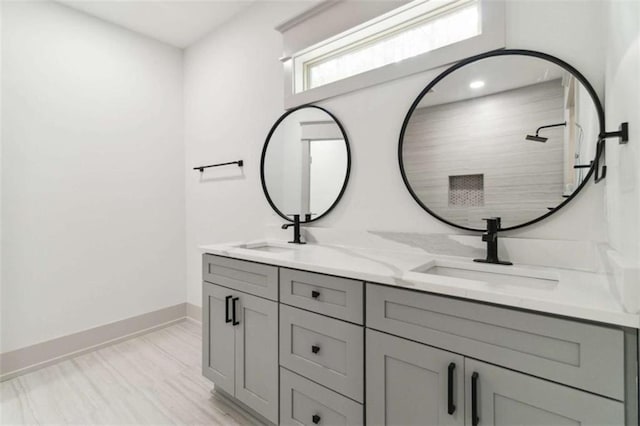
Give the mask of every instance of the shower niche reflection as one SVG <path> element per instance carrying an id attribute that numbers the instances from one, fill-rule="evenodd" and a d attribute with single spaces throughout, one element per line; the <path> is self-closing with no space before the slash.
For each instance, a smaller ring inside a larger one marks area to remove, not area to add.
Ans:
<path id="1" fill-rule="evenodd" d="M 414 102 L 404 121 L 399 144 L 399 159 L 404 181 L 412 196 L 429 213 L 456 227 L 472 230 L 482 230 L 485 226 L 483 218 L 498 216 L 502 218 L 503 229 L 513 228 L 534 222 L 552 213 L 571 199 L 591 175 L 601 126 L 601 107 L 591 87 L 581 74 L 558 59 L 536 52 L 502 50 L 467 60 L 445 71 L 427 86 Z"/>

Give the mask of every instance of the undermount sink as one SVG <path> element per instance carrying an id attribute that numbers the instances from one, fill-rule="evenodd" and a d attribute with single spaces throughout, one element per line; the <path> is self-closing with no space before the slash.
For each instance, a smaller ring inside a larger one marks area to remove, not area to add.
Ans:
<path id="1" fill-rule="evenodd" d="M 559 282 L 557 276 L 551 271 L 547 271 L 513 266 L 509 266 L 485 264 L 479 264 L 451 261 L 445 261 L 435 260 L 412 270 L 414 272 L 423 275 L 446 277 L 463 280 L 468 282 L 473 281 L 498 287 L 513 286 L 519 286 L 532 288 L 551 289 L 557 286 Z"/>
<path id="2" fill-rule="evenodd" d="M 275 243 L 269 242 L 257 242 L 255 243 L 250 243 L 242 244 L 234 246 L 236 248 L 272 253 L 285 253 L 290 252 L 295 249 L 289 245 Z"/>

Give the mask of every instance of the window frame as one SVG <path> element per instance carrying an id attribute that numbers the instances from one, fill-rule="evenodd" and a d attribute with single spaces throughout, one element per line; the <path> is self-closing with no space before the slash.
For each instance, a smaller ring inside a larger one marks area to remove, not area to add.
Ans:
<path id="1" fill-rule="evenodd" d="M 375 39 L 380 38 L 380 28 L 384 26 L 384 22 L 397 22 L 387 32 L 397 31 L 427 20 L 425 14 L 437 12 L 441 8 L 452 10 L 460 7 L 469 1 L 430 0 L 423 3 L 408 3 L 332 37 L 305 48 L 290 57 L 283 58 L 283 67 L 285 75 L 285 109 L 322 100 L 424 71 L 436 68 L 476 54 L 505 47 L 505 35 L 504 0 L 477 0 L 480 11 L 480 34 L 403 60 L 399 62 L 389 64 L 313 88 L 297 92 L 295 88 L 304 83 L 306 73 L 303 68 L 311 53 L 318 57 L 318 52 L 332 52 L 356 49 L 368 41 L 367 37 Z M 413 18 L 406 19 L 407 10 L 416 12 Z M 340 43 L 344 43 L 341 48 L 335 49 Z M 323 11 L 331 14 L 331 9 Z"/>
<path id="2" fill-rule="evenodd" d="M 429 21 L 460 9 L 473 3 L 477 3 L 480 9 L 480 0 L 431 0 L 418 3 L 413 2 L 398 8 L 303 50 L 295 54 L 292 59 L 295 73 L 294 86 L 294 93 L 310 90 L 310 66 L 328 61 L 335 57 L 345 53 L 356 51 L 368 45 Z M 350 77 L 345 77 L 340 80 Z"/>

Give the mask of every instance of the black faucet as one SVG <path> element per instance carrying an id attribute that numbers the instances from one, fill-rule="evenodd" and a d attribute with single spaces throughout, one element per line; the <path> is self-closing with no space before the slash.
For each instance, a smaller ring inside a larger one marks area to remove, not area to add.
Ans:
<path id="1" fill-rule="evenodd" d="M 482 236 L 482 241 L 487 242 L 487 254 L 486 259 L 474 259 L 475 262 L 508 265 L 512 265 L 512 263 L 507 261 L 501 261 L 498 256 L 498 233 L 501 228 L 501 217 L 484 218 L 487 222 L 487 230 Z"/>
<path id="2" fill-rule="evenodd" d="M 289 223 L 285 224 L 282 225 L 282 229 L 286 229 L 292 226 L 293 226 L 294 230 L 293 229 L 294 235 L 293 241 L 289 241 L 289 243 L 298 244 L 305 244 L 307 243 L 301 241 L 300 236 L 300 214 L 296 214 L 292 216 L 294 219 L 293 223 Z"/>

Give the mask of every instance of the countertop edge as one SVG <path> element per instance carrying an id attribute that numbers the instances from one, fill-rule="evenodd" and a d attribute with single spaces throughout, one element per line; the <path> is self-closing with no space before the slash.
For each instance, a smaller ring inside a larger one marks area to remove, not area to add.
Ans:
<path id="1" fill-rule="evenodd" d="M 525 310 L 532 312 L 554 315 L 572 319 L 587 321 L 606 325 L 610 325 L 640 329 L 640 315 L 628 313 L 597 309 L 590 307 L 560 303 L 548 300 L 541 300 L 494 293 L 480 290 L 471 290 L 444 285 L 420 283 L 421 288 L 417 288 L 415 284 L 405 279 L 401 276 L 390 274 L 368 273 L 351 269 L 279 258 L 278 255 L 263 252 L 255 253 L 241 251 L 233 247 L 243 243 L 239 242 L 216 245 L 206 245 L 198 247 L 203 253 L 264 264 L 348 278 L 401 289 L 458 298 L 466 300 Z"/>

